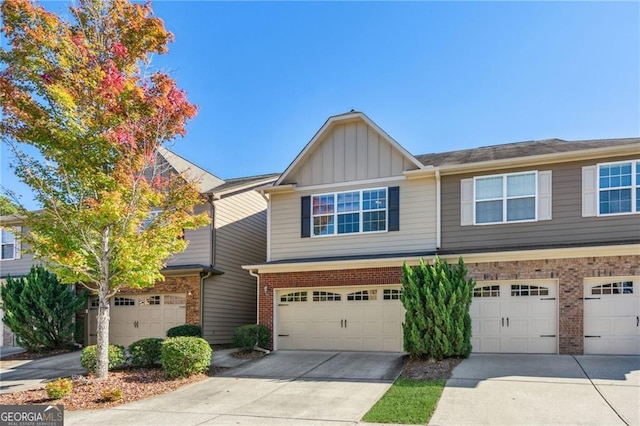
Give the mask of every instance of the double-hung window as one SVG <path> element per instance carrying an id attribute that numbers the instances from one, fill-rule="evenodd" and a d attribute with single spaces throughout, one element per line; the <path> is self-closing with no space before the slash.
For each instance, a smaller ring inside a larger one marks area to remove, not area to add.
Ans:
<path id="1" fill-rule="evenodd" d="M 537 171 L 517 173 L 478 177 L 474 178 L 474 215 L 476 224 L 487 224 L 526 221 L 532 221 L 537 219 Z"/>
<path id="2" fill-rule="evenodd" d="M 312 216 L 312 236 L 319 236 L 368 232 L 382 232 L 387 230 L 387 216 L 388 201 L 387 188 L 372 189 L 315 195 L 311 197 Z"/>
<path id="3" fill-rule="evenodd" d="M 640 212 L 640 161 L 630 161 L 598 164 L 598 209 L 599 215 L 622 214 L 627 213 Z"/>
<path id="4" fill-rule="evenodd" d="M 16 246 L 15 235 L 11 232 L 3 228 L 1 230 L 1 255 L 0 260 L 10 260 L 15 259 L 16 250 Z"/>

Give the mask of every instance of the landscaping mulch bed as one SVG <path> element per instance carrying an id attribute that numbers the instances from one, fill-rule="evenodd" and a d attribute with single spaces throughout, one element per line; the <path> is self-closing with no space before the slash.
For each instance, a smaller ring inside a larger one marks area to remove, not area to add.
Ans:
<path id="1" fill-rule="evenodd" d="M 162 368 L 131 368 L 119 370 L 110 371 L 107 380 L 96 380 L 92 375 L 72 377 L 73 389 L 69 395 L 57 400 L 48 399 L 45 388 L 0 395 L 0 405 L 53 404 L 62 404 L 66 410 L 101 409 L 132 402 L 169 392 L 183 386 L 201 381 L 207 378 L 208 374 L 199 374 L 187 378 L 170 380 L 166 378 Z M 114 388 L 121 389 L 123 396 L 122 400 L 109 402 L 101 400 L 103 391 Z M 214 367 L 209 371 L 209 375 L 215 375 L 223 369 Z"/>
<path id="2" fill-rule="evenodd" d="M 438 380 L 442 379 L 446 380 L 451 376 L 452 370 L 463 360 L 460 358 L 451 358 L 440 360 L 413 358 L 407 356 L 404 362 L 401 377 L 420 380 Z"/>
<path id="3" fill-rule="evenodd" d="M 265 353 L 260 351 L 254 350 L 249 350 L 247 351 L 242 350 L 232 353 L 231 355 L 236 358 L 254 360 L 254 359 L 258 359 L 263 357 L 267 354 Z"/>

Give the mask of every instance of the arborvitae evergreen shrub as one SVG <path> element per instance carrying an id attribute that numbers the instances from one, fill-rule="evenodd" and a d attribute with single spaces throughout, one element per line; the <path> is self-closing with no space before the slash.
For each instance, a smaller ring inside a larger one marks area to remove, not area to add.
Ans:
<path id="1" fill-rule="evenodd" d="M 405 262 L 403 266 L 401 299 L 406 311 L 405 321 L 403 327 L 404 349 L 412 356 L 439 359 L 450 357 L 468 357 L 471 352 L 471 321 L 469 310 L 472 299 L 472 293 L 475 282 L 467 277 L 467 270 L 461 257 L 457 264 L 452 266 L 436 257 L 434 265 L 426 265 L 423 259 L 417 267 L 409 267 Z"/>

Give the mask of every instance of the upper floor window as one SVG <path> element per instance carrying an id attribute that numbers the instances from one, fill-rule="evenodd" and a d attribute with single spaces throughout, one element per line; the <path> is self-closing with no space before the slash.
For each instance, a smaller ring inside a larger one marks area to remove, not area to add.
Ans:
<path id="1" fill-rule="evenodd" d="M 487 176 L 474 178 L 475 224 L 483 224 L 500 223 L 536 220 L 537 214 L 536 208 L 537 204 L 537 171 L 529 172 Z"/>
<path id="2" fill-rule="evenodd" d="M 15 234 L 3 228 L 1 230 L 1 260 L 11 260 L 16 258 L 16 247 Z"/>
<path id="3" fill-rule="evenodd" d="M 312 209 L 312 236 L 317 236 L 369 232 L 381 232 L 387 230 L 387 188 L 372 189 L 316 195 L 311 197 Z"/>
<path id="4" fill-rule="evenodd" d="M 600 215 L 619 214 L 638 212 L 640 211 L 640 161 L 627 161 L 623 162 L 598 164 L 598 211 Z"/>

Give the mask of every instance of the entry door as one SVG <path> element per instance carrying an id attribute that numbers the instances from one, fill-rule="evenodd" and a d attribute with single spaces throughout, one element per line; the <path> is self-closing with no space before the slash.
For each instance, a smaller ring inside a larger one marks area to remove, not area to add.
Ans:
<path id="1" fill-rule="evenodd" d="M 640 277 L 628 277 L 619 279 L 606 279 L 599 281 L 592 281 L 584 285 L 584 354 L 605 354 L 640 355 Z"/>
<path id="2" fill-rule="evenodd" d="M 472 320 L 472 343 L 474 352 L 521 353 L 557 353 L 557 287 L 555 283 L 541 284 L 531 284 L 522 282 L 494 283 L 483 282 L 476 285 L 470 311 Z"/>

